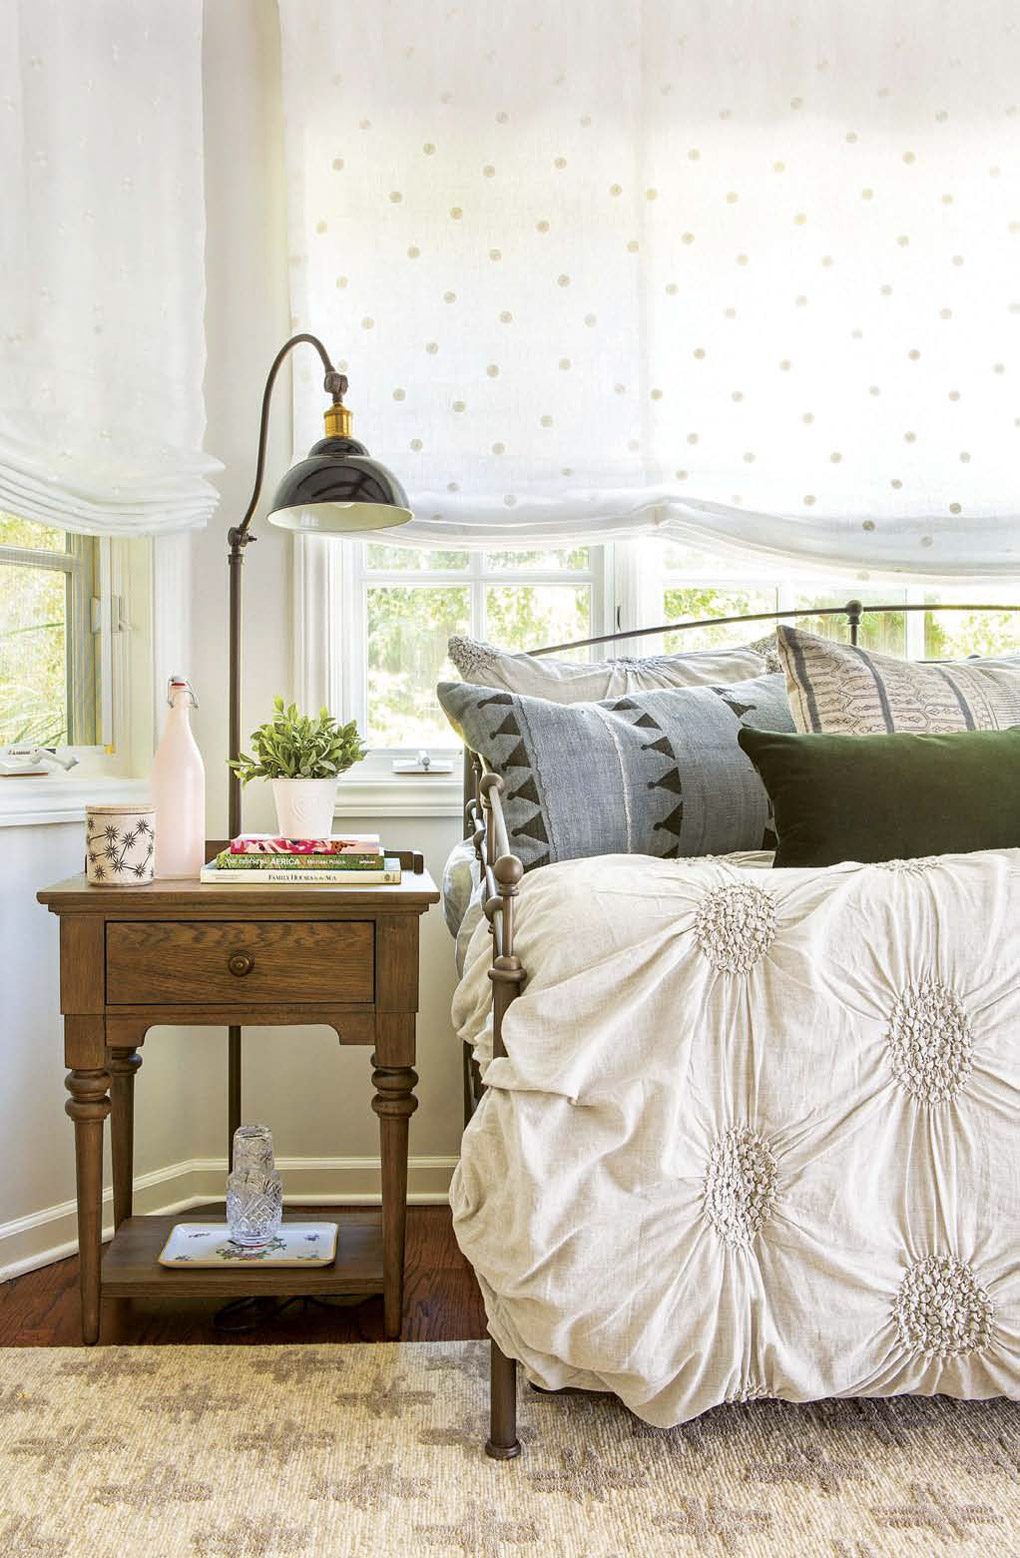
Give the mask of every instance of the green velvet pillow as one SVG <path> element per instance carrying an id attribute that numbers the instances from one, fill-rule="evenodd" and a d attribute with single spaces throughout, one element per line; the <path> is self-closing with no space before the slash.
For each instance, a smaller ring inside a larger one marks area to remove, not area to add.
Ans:
<path id="1" fill-rule="evenodd" d="M 894 733 L 864 736 L 772 733 L 743 726 L 737 733 L 740 745 L 756 767 L 773 804 L 778 841 L 775 866 L 821 866 L 844 861 L 873 862 L 1005 847 L 1020 847 L 1020 727 L 939 734 Z"/>

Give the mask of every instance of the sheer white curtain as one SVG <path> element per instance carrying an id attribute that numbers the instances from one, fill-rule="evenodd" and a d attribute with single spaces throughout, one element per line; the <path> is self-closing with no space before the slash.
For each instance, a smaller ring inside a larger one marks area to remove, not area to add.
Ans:
<path id="1" fill-rule="evenodd" d="M 1012 0 L 825 0 L 799 7 L 737 0 L 517 0 L 517 4 L 341 6 L 321 0 L 281 0 L 294 324 L 317 330 L 349 364 L 356 433 L 403 477 L 418 517 L 401 538 L 433 543 L 532 540 L 653 528 L 849 565 L 957 576 L 1020 572 L 1020 17 Z M 296 371 L 298 441 L 317 437 L 320 404 L 314 363 Z"/>
<path id="2" fill-rule="evenodd" d="M 177 530 L 204 523 L 218 500 L 204 476 L 219 464 L 203 454 L 204 250 L 201 41 L 202 0 L 157 5 L 145 0 L 1 0 L 0 47 L 0 265 L 3 305 L 0 321 L 0 509 L 75 531 L 128 534 Z"/>

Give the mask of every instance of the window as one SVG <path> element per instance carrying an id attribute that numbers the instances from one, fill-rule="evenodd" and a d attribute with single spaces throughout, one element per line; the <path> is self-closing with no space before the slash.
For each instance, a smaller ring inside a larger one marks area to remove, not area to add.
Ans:
<path id="1" fill-rule="evenodd" d="M 99 629 L 100 574 L 109 562 L 102 542 L 6 514 L 0 514 L 0 748 L 17 744 L 93 746 L 102 739 L 103 716 L 98 663 L 103 657 Z"/>
<path id="2" fill-rule="evenodd" d="M 351 542 L 329 546 L 332 600 L 343 600 L 343 642 L 338 646 L 341 707 L 357 719 L 376 757 L 426 748 L 451 750 L 456 744 L 434 694 L 437 681 L 458 678 L 446 655 L 447 639 L 453 634 L 466 633 L 510 649 L 531 649 L 543 644 L 579 639 L 602 630 L 604 604 L 605 548 L 582 546 L 562 550 L 428 551 L 388 544 Z"/>
<path id="3" fill-rule="evenodd" d="M 427 551 L 392 544 L 303 538 L 298 553 L 298 589 L 301 606 L 299 697 L 310 706 L 325 702 L 357 720 L 371 749 L 364 775 L 388 772 L 394 757 L 412 755 L 422 748 L 451 754 L 457 745 L 435 697 L 436 682 L 457 677 L 446 653 L 449 636 L 463 632 L 516 651 L 672 620 L 697 620 L 844 604 L 854 595 L 867 603 L 932 604 L 932 610 L 865 615 L 859 640 L 863 646 L 913 658 L 957 657 L 971 653 L 1020 652 L 1020 612 L 938 612 L 937 602 L 1020 604 L 1020 581 L 954 590 L 897 581 L 889 585 L 785 569 L 781 562 L 735 552 L 715 555 L 653 537 L 624 543 L 545 550 Z M 573 652 L 579 659 L 693 650 L 752 642 L 773 632 L 773 621 L 738 623 L 645 637 Z M 829 636 L 846 637 L 844 617 L 800 618 L 800 626 Z"/>
<path id="4" fill-rule="evenodd" d="M 940 612 L 936 609 L 917 616 L 923 621 L 923 655 L 930 658 L 958 658 L 973 654 L 985 655 L 1020 652 L 1020 612 L 973 611 Z M 1013 581 L 1006 584 L 929 592 L 925 598 L 930 601 L 1011 605 L 1020 603 L 1020 586 Z"/>
<path id="5" fill-rule="evenodd" d="M 684 545 L 648 540 L 638 542 L 641 609 L 638 624 L 677 620 L 695 620 L 810 607 L 841 607 L 854 596 L 866 604 L 934 604 L 932 611 L 890 612 L 864 616 L 859 637 L 861 646 L 909 658 L 947 658 L 1020 651 L 1020 613 L 938 611 L 935 603 L 1020 605 L 1020 581 L 963 588 L 938 588 L 915 583 L 863 584 L 829 575 L 788 574 L 780 564 L 752 556 L 706 554 Z M 643 654 L 734 645 L 767 636 L 773 625 L 765 621 L 760 626 L 735 624 L 695 629 L 637 641 Z M 797 626 L 828 637 L 846 638 L 845 617 L 796 618 Z"/>

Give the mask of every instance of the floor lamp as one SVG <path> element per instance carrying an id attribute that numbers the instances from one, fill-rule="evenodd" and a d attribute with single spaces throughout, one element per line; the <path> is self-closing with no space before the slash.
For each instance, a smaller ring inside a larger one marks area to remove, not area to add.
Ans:
<path id="1" fill-rule="evenodd" d="M 241 752 L 242 571 L 245 548 L 257 539 L 250 529 L 264 478 L 268 426 L 273 387 L 283 362 L 294 347 L 304 342 L 316 348 L 325 370 L 324 390 L 332 399 L 324 414 L 325 436 L 313 446 L 308 456 L 290 469 L 278 486 L 268 516 L 270 523 L 297 533 L 342 535 L 398 526 L 413 518 L 400 482 L 380 463 L 371 459 L 363 445 L 351 437 L 351 412 L 342 402 L 349 381 L 334 368 L 323 343 L 316 336 L 301 332 L 282 345 L 269 369 L 262 402 L 255 476 L 248 507 L 240 523 L 228 530 L 229 590 L 229 757 L 236 760 Z M 228 1162 L 231 1157 L 234 1132 L 241 1122 L 241 1028 L 231 1026 L 228 1031 Z M 232 839 L 241 831 L 241 782 L 234 768 L 229 769 L 229 832 Z"/>

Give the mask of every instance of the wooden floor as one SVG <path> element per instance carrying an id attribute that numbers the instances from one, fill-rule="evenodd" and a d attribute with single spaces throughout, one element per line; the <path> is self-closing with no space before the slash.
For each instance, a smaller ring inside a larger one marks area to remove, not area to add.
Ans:
<path id="1" fill-rule="evenodd" d="M 334 1301 L 326 1308 L 298 1299 L 281 1313 L 264 1318 L 251 1330 L 230 1333 L 213 1324 L 220 1303 L 204 1299 L 104 1301 L 100 1343 L 137 1344 L 284 1344 L 383 1340 L 382 1296 L 358 1302 Z M 454 1241 L 449 1207 L 410 1207 L 407 1223 L 403 1341 L 446 1341 L 482 1338 L 486 1335 L 484 1309 L 473 1273 Z M 80 1346 L 77 1258 L 71 1258 L 0 1284 L 0 1346 Z M 307 1209 L 324 1218 L 337 1217 L 342 1208 Z"/>

